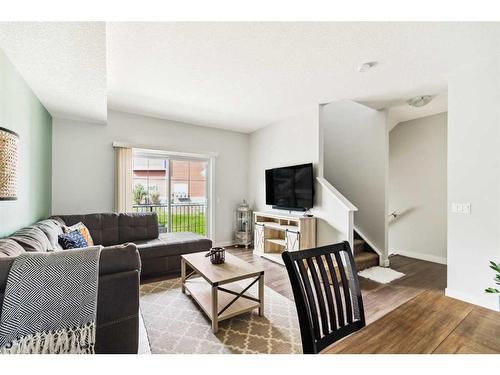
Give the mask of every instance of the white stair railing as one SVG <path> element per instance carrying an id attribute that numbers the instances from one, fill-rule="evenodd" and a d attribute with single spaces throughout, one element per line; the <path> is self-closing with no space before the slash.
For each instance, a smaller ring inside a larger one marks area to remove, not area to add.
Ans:
<path id="1" fill-rule="evenodd" d="M 323 202 L 322 203 L 323 209 L 321 213 L 322 217 L 338 234 L 338 240 L 347 240 L 353 250 L 354 242 L 354 212 L 359 210 L 331 184 L 323 177 L 317 177 L 317 180 L 325 194 L 321 194 Z"/>

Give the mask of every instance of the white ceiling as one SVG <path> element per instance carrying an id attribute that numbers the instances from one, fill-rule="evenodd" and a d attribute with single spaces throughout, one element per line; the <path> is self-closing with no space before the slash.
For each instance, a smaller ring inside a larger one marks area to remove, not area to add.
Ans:
<path id="1" fill-rule="evenodd" d="M 500 53 L 500 23 L 166 23 L 107 23 L 107 32 L 104 23 L 69 23 L 0 23 L 0 45 L 52 115 L 98 122 L 106 121 L 106 94 L 109 108 L 206 126 L 249 132 L 293 115 L 312 105 L 343 99 L 356 100 L 375 108 L 401 107 L 390 111 L 404 120 L 411 115 L 412 109 L 401 104 L 408 98 L 417 95 L 446 93 L 447 87 L 447 74 L 463 65 L 492 53 Z M 356 69 L 362 62 L 379 61 L 378 67 L 360 74 Z"/>
<path id="2" fill-rule="evenodd" d="M 37 96 L 53 117 L 58 117 L 76 119 L 100 123 L 105 123 L 107 117 L 106 98 L 106 38 L 104 22 L 67 22 L 63 23 L 43 22 L 0 22 L 0 46 Z"/>
<path id="3" fill-rule="evenodd" d="M 391 107 L 412 96 L 447 92 L 447 74 L 461 65 L 485 56 L 493 51 L 500 52 L 500 23 L 233 23 L 108 23 L 108 107 L 115 109 L 191 123 L 248 132 L 290 116 L 312 105 L 343 99 L 353 99 L 377 108 Z M 379 61 L 378 67 L 360 74 L 356 69 L 362 62 Z"/>

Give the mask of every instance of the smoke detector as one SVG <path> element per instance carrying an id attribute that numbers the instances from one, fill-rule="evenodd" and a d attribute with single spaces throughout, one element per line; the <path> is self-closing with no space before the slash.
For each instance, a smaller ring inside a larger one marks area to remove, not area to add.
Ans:
<path id="1" fill-rule="evenodd" d="M 407 100 L 407 104 L 414 107 L 421 107 L 427 105 L 431 100 L 432 102 L 433 96 L 431 95 L 424 95 L 422 96 L 417 96 Z"/>
<path id="2" fill-rule="evenodd" d="M 365 72 L 376 66 L 379 63 L 376 61 L 370 61 L 372 62 L 368 62 L 361 64 L 358 68 L 358 72 Z"/>

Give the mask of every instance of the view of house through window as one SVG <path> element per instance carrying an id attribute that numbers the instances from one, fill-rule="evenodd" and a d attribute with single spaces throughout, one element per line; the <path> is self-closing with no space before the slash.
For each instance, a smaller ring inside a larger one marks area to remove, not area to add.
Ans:
<path id="1" fill-rule="evenodd" d="M 156 212 L 158 216 L 160 232 L 182 232 L 187 231 L 207 235 L 207 204 L 208 200 L 207 189 L 207 175 L 208 161 L 201 159 L 193 159 L 162 157 L 142 153 L 133 155 L 133 211 L 138 212 Z"/>

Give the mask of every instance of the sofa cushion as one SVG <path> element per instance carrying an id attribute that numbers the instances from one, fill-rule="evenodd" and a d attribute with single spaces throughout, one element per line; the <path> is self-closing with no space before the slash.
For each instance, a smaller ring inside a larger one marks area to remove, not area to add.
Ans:
<path id="1" fill-rule="evenodd" d="M 64 226 L 64 232 L 67 233 L 77 230 L 83 237 L 88 245 L 89 246 L 94 246 L 94 243 L 90 233 L 87 227 L 81 222 L 80 222 L 76 224 L 68 227 L 69 226 Z"/>
<path id="2" fill-rule="evenodd" d="M 119 215 L 116 213 L 95 213 L 97 214 L 74 215 L 60 215 L 54 219 L 63 221 L 67 226 L 71 226 L 81 221 L 89 230 L 95 245 L 101 245 L 106 246 L 115 245 L 120 243 L 118 225 L 118 219 Z"/>
<path id="3" fill-rule="evenodd" d="M 18 243 L 28 252 L 45 252 L 53 249 L 47 237 L 41 229 L 35 225 L 31 226 L 25 227 L 17 231 L 11 236 L 9 238 L 16 241 Z"/>
<path id="4" fill-rule="evenodd" d="M 70 232 L 59 235 L 58 240 L 60 244 L 64 250 L 71 249 L 75 249 L 88 247 L 88 243 L 87 243 L 82 235 L 78 230 L 75 230 Z"/>
<path id="5" fill-rule="evenodd" d="M 0 239 L 0 258 L 9 257 L 15 257 L 25 252 L 25 251 L 22 246 L 15 241 L 11 239 L 7 238 L 3 238 L 5 239 Z"/>
<path id="6" fill-rule="evenodd" d="M 197 252 L 208 251 L 212 245 L 212 240 L 197 234 L 188 232 L 176 232 L 174 233 L 163 233 L 159 235 L 159 238 L 143 241 L 135 241 L 137 248 L 142 259 L 147 259 L 163 257 Z"/>
<path id="7" fill-rule="evenodd" d="M 122 243 L 129 242 L 133 242 L 141 240 L 146 240 L 158 238 L 159 233 L 158 226 L 158 219 L 156 213 L 121 213 L 119 216 L 119 241 Z"/>
<path id="8" fill-rule="evenodd" d="M 42 230 L 48 239 L 53 250 L 62 250 L 61 246 L 58 242 L 58 236 L 63 233 L 62 225 L 57 220 L 51 219 L 47 219 L 39 222 L 34 225 Z"/>

